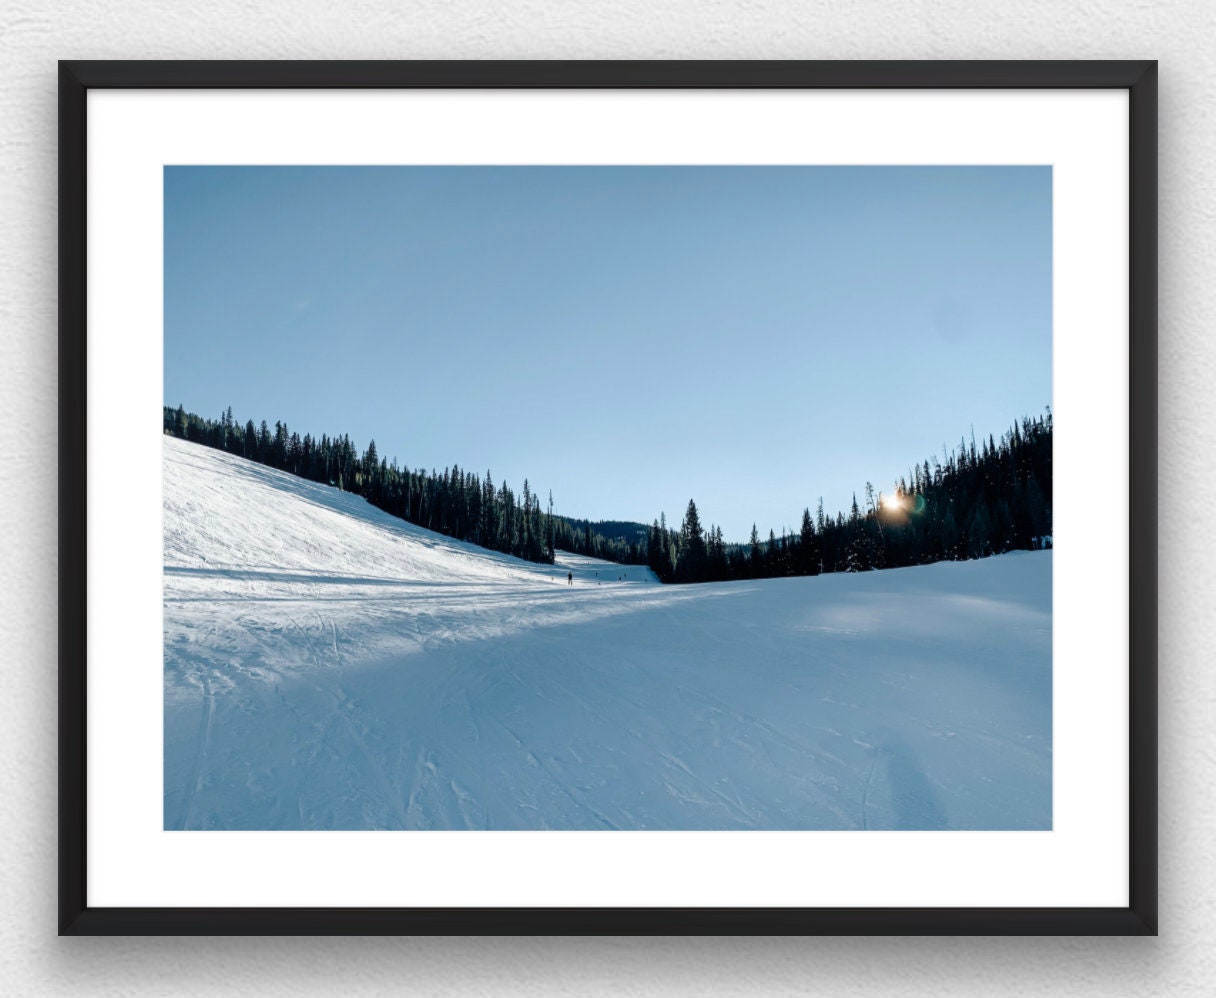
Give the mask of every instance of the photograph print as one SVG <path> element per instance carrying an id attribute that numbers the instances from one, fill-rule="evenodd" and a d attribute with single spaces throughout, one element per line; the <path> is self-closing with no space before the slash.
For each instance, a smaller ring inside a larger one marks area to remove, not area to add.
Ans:
<path id="1" fill-rule="evenodd" d="M 679 830 L 1052 830 L 1052 168 L 1045 166 L 165 166 L 164 175 L 163 598 L 164 830 Z"/>

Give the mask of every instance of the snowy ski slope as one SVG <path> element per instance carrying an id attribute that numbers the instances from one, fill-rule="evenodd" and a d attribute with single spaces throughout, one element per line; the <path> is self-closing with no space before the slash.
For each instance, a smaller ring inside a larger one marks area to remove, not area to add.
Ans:
<path id="1" fill-rule="evenodd" d="M 164 438 L 164 824 L 169 829 L 1035 829 L 1051 828 L 1051 552 L 1040 552 L 886 572 L 680 587 L 659 585 L 648 571 L 560 553 L 557 566 L 538 566 L 450 540 L 390 517 L 356 497 L 174 438 Z"/>

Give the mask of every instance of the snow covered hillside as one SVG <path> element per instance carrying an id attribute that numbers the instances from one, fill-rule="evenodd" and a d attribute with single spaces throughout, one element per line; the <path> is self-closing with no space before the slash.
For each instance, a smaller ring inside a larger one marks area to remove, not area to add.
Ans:
<path id="1" fill-rule="evenodd" d="M 678 587 L 658 585 L 648 571 L 560 553 L 557 566 L 535 565 L 446 539 L 386 515 L 356 497 L 177 439 L 164 438 L 164 820 L 166 829 L 1035 829 L 1051 828 L 1051 551 L 872 573 Z"/>

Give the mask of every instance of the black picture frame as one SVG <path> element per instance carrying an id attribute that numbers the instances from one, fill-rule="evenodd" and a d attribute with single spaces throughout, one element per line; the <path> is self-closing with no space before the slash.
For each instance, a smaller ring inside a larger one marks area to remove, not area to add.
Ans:
<path id="1" fill-rule="evenodd" d="M 906 62 L 678 61 L 380 62 L 72 61 L 59 63 L 59 931 L 61 935 L 180 934 L 235 935 L 477 934 L 934 935 L 1156 935 L 1157 923 L 1157 64 L 1153 61 L 970 61 Z M 90 906 L 87 894 L 86 757 L 87 649 L 86 531 L 86 300 L 86 103 L 90 89 L 518 88 L 1121 89 L 1130 97 L 1129 504 L 1129 882 L 1128 907 L 1092 908 L 108 908 Z"/>

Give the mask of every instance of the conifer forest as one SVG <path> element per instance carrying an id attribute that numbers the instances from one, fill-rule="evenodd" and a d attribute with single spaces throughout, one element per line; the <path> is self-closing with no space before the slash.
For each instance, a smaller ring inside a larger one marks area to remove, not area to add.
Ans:
<path id="1" fill-rule="evenodd" d="M 483 476 L 454 464 L 440 471 L 404 468 L 380 454 L 373 439 L 361 453 L 348 435 L 301 436 L 281 421 L 239 424 L 230 407 L 213 421 L 179 407 L 164 407 L 164 432 L 358 495 L 385 512 L 437 533 L 534 562 L 552 563 L 557 549 L 625 564 L 647 564 L 664 583 L 693 583 L 851 572 L 981 558 L 1011 551 L 1050 548 L 1052 531 L 1052 416 L 1023 417 L 999 438 L 964 439 L 942 459 L 930 458 L 913 464 L 885 491 L 867 482 L 846 511 L 826 512 L 822 500 L 803 507 L 797 528 L 768 529 L 766 537 L 753 525 L 748 541 L 727 540 L 719 527 L 704 522 L 694 499 L 689 500 L 679 525 L 669 524 L 663 513 L 649 525 L 624 521 L 593 521 L 555 514 L 552 493 L 544 497 L 525 479 L 518 493 L 504 481 L 496 485 L 489 469 Z"/>

